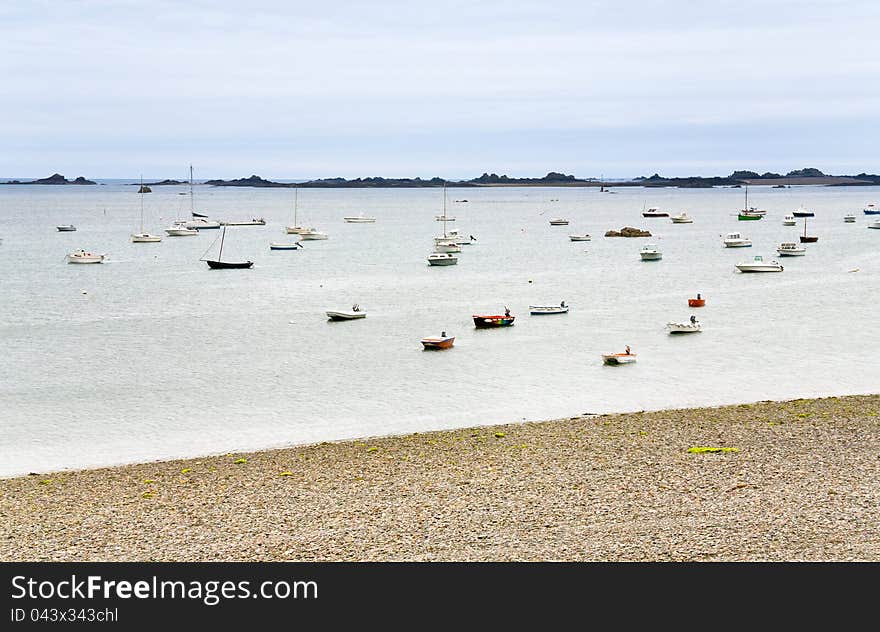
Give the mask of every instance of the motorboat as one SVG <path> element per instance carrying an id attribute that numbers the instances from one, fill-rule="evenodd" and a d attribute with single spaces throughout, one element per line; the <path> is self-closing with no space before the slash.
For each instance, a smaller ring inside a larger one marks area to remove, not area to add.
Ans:
<path id="1" fill-rule="evenodd" d="M 802 256 L 806 254 L 806 249 L 795 242 L 782 242 L 777 249 L 778 256 Z"/>
<path id="2" fill-rule="evenodd" d="M 461 246 L 453 241 L 435 241 L 434 251 L 438 253 L 461 253 Z"/>
<path id="3" fill-rule="evenodd" d="M 880 229 L 880 219 L 876 219 L 868 225 L 868 228 L 876 229 Z"/>
<path id="4" fill-rule="evenodd" d="M 476 328 L 492 328 L 510 326 L 514 324 L 515 316 L 512 315 L 508 309 L 506 309 L 504 315 L 499 315 L 477 314 L 472 316 Z"/>
<path id="5" fill-rule="evenodd" d="M 647 244 L 642 247 L 639 254 L 642 260 L 645 261 L 658 260 L 662 259 L 662 252 L 658 249 L 656 245 L 652 244 Z"/>
<path id="6" fill-rule="evenodd" d="M 448 231 L 448 238 L 454 240 L 457 245 L 472 245 L 477 239 L 472 235 L 465 236 L 461 235 L 457 229 L 452 229 Z"/>
<path id="7" fill-rule="evenodd" d="M 701 331 L 701 323 L 697 320 L 695 316 L 691 316 L 689 322 L 668 322 L 666 326 L 668 333 L 675 334 L 696 333 Z"/>
<path id="8" fill-rule="evenodd" d="M 321 232 L 314 228 L 309 228 L 299 232 L 300 240 L 324 240 L 328 239 L 327 233 Z"/>
<path id="9" fill-rule="evenodd" d="M 422 339 L 421 342 L 425 350 L 445 349 L 453 347 L 455 336 L 447 336 L 447 334 L 444 330 L 439 336 L 428 336 Z"/>
<path id="10" fill-rule="evenodd" d="M 359 304 L 354 304 L 350 310 L 330 310 L 325 312 L 329 320 L 334 321 L 352 320 L 365 318 L 366 312 L 360 309 Z"/>
<path id="11" fill-rule="evenodd" d="M 796 225 L 796 219 L 793 214 L 788 214 L 784 216 L 783 221 L 783 225 L 788 226 L 792 226 Z"/>
<path id="12" fill-rule="evenodd" d="M 199 233 L 198 229 L 187 227 L 186 223 L 182 221 L 175 221 L 170 227 L 165 229 L 166 234 L 169 236 L 189 236 L 198 235 Z"/>
<path id="13" fill-rule="evenodd" d="M 221 227 L 221 223 L 215 220 L 211 220 L 201 217 L 194 217 L 193 219 L 187 220 L 183 224 L 188 228 L 192 228 L 201 230 L 208 229 L 218 229 Z"/>
<path id="14" fill-rule="evenodd" d="M 662 211 L 655 207 L 650 208 L 646 209 L 642 212 L 643 217 L 669 217 L 669 213 Z"/>
<path id="15" fill-rule="evenodd" d="M 362 212 L 359 216 L 347 216 L 342 219 L 347 223 L 374 223 L 377 219 L 374 217 L 370 217 L 364 216 Z"/>
<path id="16" fill-rule="evenodd" d="M 685 212 L 675 215 L 670 216 L 672 223 L 693 223 L 693 219 Z"/>
<path id="17" fill-rule="evenodd" d="M 610 365 L 622 365 L 636 362 L 636 354 L 632 353 L 628 345 L 624 353 L 602 354 L 603 364 Z"/>
<path id="18" fill-rule="evenodd" d="M 698 293 L 696 298 L 688 298 L 688 307 L 701 307 L 705 306 L 705 299 L 700 296 L 702 295 Z"/>
<path id="19" fill-rule="evenodd" d="M 546 315 L 567 313 L 569 310 L 569 306 L 565 304 L 565 300 L 556 305 L 529 305 L 530 315 Z"/>
<path id="20" fill-rule="evenodd" d="M 816 214 L 802 206 L 792 213 L 793 216 L 797 218 L 806 217 L 812 217 Z"/>
<path id="21" fill-rule="evenodd" d="M 271 242 L 269 246 L 270 250 L 296 250 L 302 248 L 302 245 L 298 242 Z"/>
<path id="22" fill-rule="evenodd" d="M 723 241 L 724 246 L 728 248 L 749 247 L 753 246 L 751 240 L 741 235 L 741 233 L 735 232 L 727 234 Z"/>
<path id="23" fill-rule="evenodd" d="M 162 237 L 158 235 L 154 235 L 144 232 L 139 233 L 134 233 L 130 235 L 130 241 L 133 243 L 156 243 L 162 241 Z"/>
<path id="24" fill-rule="evenodd" d="M 750 211 L 740 211 L 738 214 L 738 220 L 742 221 L 755 220 L 759 220 L 763 219 L 764 215 Z"/>
<path id="25" fill-rule="evenodd" d="M 562 218 L 555 218 L 549 220 L 549 224 L 552 226 L 558 226 L 567 225 L 569 224 L 569 220 Z"/>
<path id="26" fill-rule="evenodd" d="M 782 272 L 784 267 L 774 260 L 765 261 L 761 255 L 757 255 L 751 261 L 747 261 L 734 265 L 741 272 Z"/>
<path id="27" fill-rule="evenodd" d="M 432 266 L 441 266 L 456 265 L 458 262 L 458 258 L 452 253 L 442 253 L 436 252 L 428 255 L 427 260 L 428 264 Z"/>
<path id="28" fill-rule="evenodd" d="M 867 203 L 863 210 L 864 214 L 869 215 L 875 215 L 880 214 L 880 209 L 873 203 Z"/>
<path id="29" fill-rule="evenodd" d="M 855 223 L 856 219 L 856 218 L 855 214 L 851 213 L 849 213 L 844 216 L 844 222 L 847 223 Z"/>
<path id="30" fill-rule="evenodd" d="M 68 264 L 94 264 L 103 263 L 106 256 L 105 254 L 99 254 L 88 252 L 82 249 L 69 254 L 66 256 Z"/>
<path id="31" fill-rule="evenodd" d="M 220 224 L 222 226 L 236 226 L 259 225 L 265 225 L 267 221 L 263 218 L 254 218 L 250 220 L 236 221 L 221 221 Z"/>
<path id="32" fill-rule="evenodd" d="M 587 241 L 591 241 L 591 234 L 582 234 L 578 235 L 572 234 L 574 235 L 569 235 L 569 239 L 574 242 Z"/>
<path id="33" fill-rule="evenodd" d="M 77 230 L 75 226 L 71 224 L 67 225 L 60 225 L 56 226 L 57 231 L 60 232 L 73 232 Z"/>

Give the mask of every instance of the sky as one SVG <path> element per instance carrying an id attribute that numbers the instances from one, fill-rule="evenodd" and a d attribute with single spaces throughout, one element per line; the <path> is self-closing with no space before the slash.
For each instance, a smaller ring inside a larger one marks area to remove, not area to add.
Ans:
<path id="1" fill-rule="evenodd" d="M 190 163 L 198 178 L 262 177 L 284 179 L 372 176 L 470 178 L 485 172 L 532 178 L 554 170 L 585 177 L 725 175 L 737 169 L 782 172 L 811 166 L 833 174 L 880 173 L 878 142 L 880 107 L 880 3 L 869 1 L 589 1 L 363 1 L 91 0 L 0 2 L 0 177 L 43 177 L 57 171 L 71 178 L 187 178 Z"/>

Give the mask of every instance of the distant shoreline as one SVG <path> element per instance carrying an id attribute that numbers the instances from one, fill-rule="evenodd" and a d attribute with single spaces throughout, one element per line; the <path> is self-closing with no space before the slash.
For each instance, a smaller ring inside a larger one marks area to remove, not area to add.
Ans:
<path id="1" fill-rule="evenodd" d="M 584 187 L 606 189 L 633 187 L 662 188 L 702 188 L 756 186 L 785 187 L 801 185 L 840 186 L 880 186 L 880 175 L 862 173 L 855 175 L 827 175 L 815 169 L 806 168 L 783 175 L 768 172 L 763 174 L 749 171 L 734 171 L 730 176 L 717 176 L 663 177 L 658 174 L 626 180 L 581 179 L 558 172 L 550 172 L 541 178 L 513 178 L 503 175 L 484 173 L 479 177 L 468 180 L 450 180 L 437 177 L 428 179 L 371 177 L 350 179 L 342 178 L 324 178 L 298 182 L 281 182 L 265 179 L 257 175 L 230 180 L 220 179 L 205 180 L 194 184 L 224 187 L 281 188 L 443 188 L 542 187 Z M 0 185 L 92 185 L 97 184 L 80 176 L 72 181 L 57 173 L 47 178 L 32 180 L 13 180 L 0 182 Z M 166 179 L 159 181 L 142 183 L 149 187 L 187 185 L 187 181 Z M 140 185 L 132 181 L 131 186 Z"/>

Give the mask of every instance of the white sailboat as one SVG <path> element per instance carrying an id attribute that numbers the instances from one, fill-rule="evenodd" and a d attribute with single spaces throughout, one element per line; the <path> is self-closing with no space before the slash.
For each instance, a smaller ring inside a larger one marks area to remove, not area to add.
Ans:
<path id="1" fill-rule="evenodd" d="M 140 204 L 140 228 L 138 233 L 134 233 L 129 236 L 132 243 L 152 243 L 161 242 L 162 237 L 158 235 L 153 235 L 144 231 L 144 203 L 143 205 L 144 195 L 143 179 L 141 176 L 139 194 L 141 199 Z"/>
<path id="2" fill-rule="evenodd" d="M 293 214 L 293 224 L 285 227 L 286 234 L 301 234 L 310 230 L 306 227 L 300 226 L 297 222 L 298 198 L 298 187 L 295 187 L 295 196 Z"/>
<path id="3" fill-rule="evenodd" d="M 198 235 L 199 232 L 197 228 L 188 226 L 186 221 L 178 217 L 169 228 L 166 228 L 165 231 L 168 236 L 191 236 Z M 192 165 L 190 167 L 190 179 L 189 194 L 191 202 L 191 213 L 194 212 L 193 176 Z"/>

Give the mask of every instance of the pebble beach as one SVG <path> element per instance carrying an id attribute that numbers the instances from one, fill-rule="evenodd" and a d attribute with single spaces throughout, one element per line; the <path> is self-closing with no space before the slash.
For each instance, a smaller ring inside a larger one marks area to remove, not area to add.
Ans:
<path id="1" fill-rule="evenodd" d="M 880 561 L 880 394 L 594 416 L 394 436 L 77 471 L 45 472 L 0 481 L 0 560 L 13 561 Z"/>

